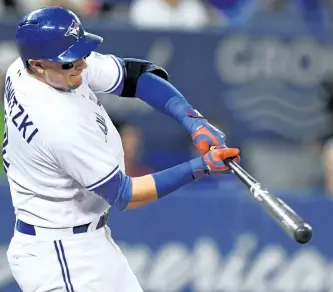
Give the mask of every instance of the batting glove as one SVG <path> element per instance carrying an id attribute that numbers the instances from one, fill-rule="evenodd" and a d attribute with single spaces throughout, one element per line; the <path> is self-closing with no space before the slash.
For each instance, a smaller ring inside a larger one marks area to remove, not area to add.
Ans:
<path id="1" fill-rule="evenodd" d="M 217 148 L 221 148 L 226 147 L 225 140 L 226 138 L 224 133 L 212 125 L 205 119 L 203 117 L 198 111 L 194 110 L 190 110 L 184 120 L 183 123 L 188 130 L 197 149 L 200 153 L 202 155 L 206 154 L 212 146 L 216 146 Z"/>
<path id="2" fill-rule="evenodd" d="M 222 161 L 228 158 L 232 158 L 236 162 L 241 161 L 239 156 L 240 150 L 237 148 L 217 148 L 210 151 L 204 155 L 200 157 L 191 160 L 191 165 L 193 172 L 193 176 L 197 179 L 201 179 L 204 175 L 213 173 L 230 173 L 230 168 L 229 170 L 228 166 Z"/>

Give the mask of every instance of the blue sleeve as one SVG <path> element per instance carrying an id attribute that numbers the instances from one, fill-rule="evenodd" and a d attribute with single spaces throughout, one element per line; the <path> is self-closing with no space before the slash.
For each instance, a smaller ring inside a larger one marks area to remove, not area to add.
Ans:
<path id="1" fill-rule="evenodd" d="M 104 198 L 109 204 L 119 210 L 124 210 L 127 206 L 131 200 L 132 196 L 132 179 L 119 170 L 114 176 L 103 184 L 91 190 L 97 193 L 100 197 Z"/>
<path id="2" fill-rule="evenodd" d="M 154 179 L 158 198 L 160 199 L 165 196 L 173 192 L 183 186 L 194 180 L 198 180 L 205 176 L 205 175 L 210 174 L 210 168 L 206 165 L 202 156 L 200 156 L 189 161 L 175 166 L 159 172 L 152 174 Z"/>
<path id="3" fill-rule="evenodd" d="M 200 179 L 210 173 L 210 169 L 204 161 L 203 157 L 200 156 L 189 161 L 165 170 L 152 174 L 155 184 L 157 195 L 159 199 L 173 192 L 182 186 L 194 180 Z M 130 202 L 132 198 L 132 178 L 122 173 L 122 171 L 118 171 L 113 177 L 101 185 L 91 190 L 97 193 L 101 197 L 105 199 L 109 204 L 119 210 L 124 210 Z"/>
<path id="4" fill-rule="evenodd" d="M 193 127 L 194 123 L 199 120 L 195 118 L 203 118 L 192 106 L 186 99 L 172 84 L 160 77 L 152 73 L 147 72 L 141 75 L 138 80 L 136 92 L 136 96 L 154 108 L 176 120 L 179 123 L 190 133 L 194 131 Z"/>

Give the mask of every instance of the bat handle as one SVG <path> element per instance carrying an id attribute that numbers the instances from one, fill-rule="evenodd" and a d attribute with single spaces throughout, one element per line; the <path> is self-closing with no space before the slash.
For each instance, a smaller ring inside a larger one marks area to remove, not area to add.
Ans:
<path id="1" fill-rule="evenodd" d="M 245 174 L 241 171 L 242 169 L 237 163 L 232 160 L 232 158 L 226 158 L 226 159 L 222 161 L 235 173 L 237 174 L 244 183 L 245 184 L 249 187 L 254 183 L 257 181 L 252 177 L 249 175 L 243 175 Z M 212 146 L 211 145 L 210 150 L 213 150 L 217 148 L 216 146 Z"/>
<path id="2" fill-rule="evenodd" d="M 244 184 L 250 188 L 255 182 L 256 184 L 256 179 L 251 176 L 247 173 L 235 162 L 230 158 L 228 158 L 222 161 L 234 172 L 234 173 L 238 175 L 238 177 L 242 180 Z"/>
<path id="3" fill-rule="evenodd" d="M 230 169 L 235 170 L 233 169 L 236 163 L 230 158 L 226 158 L 223 162 L 224 162 Z"/>

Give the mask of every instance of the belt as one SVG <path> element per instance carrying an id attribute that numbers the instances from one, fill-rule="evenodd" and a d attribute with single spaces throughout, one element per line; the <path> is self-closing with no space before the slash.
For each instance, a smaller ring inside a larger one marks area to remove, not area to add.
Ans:
<path id="1" fill-rule="evenodd" d="M 28 235 L 36 236 L 36 231 L 35 226 L 24 222 L 18 219 L 16 223 L 16 230 L 20 232 L 21 233 Z M 87 233 L 90 223 L 82 225 L 76 226 L 72 228 L 73 234 Z M 103 214 L 100 218 L 96 227 L 96 231 L 97 230 L 103 227 L 107 224 L 108 216 L 108 214 Z"/>

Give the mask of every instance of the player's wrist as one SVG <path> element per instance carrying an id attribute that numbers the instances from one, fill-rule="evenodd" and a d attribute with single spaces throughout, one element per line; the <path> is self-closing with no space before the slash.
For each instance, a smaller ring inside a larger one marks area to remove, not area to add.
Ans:
<path id="1" fill-rule="evenodd" d="M 152 174 L 152 176 L 155 182 L 156 194 L 159 199 L 173 192 L 179 188 L 195 180 L 201 179 L 201 178 L 210 173 L 210 168 L 206 164 L 202 156 L 200 156 L 189 161 L 175 166 L 159 172 Z"/>
<path id="2" fill-rule="evenodd" d="M 198 180 L 209 174 L 210 174 L 211 170 L 209 166 L 206 163 L 202 155 L 189 161 L 192 171 L 192 175 L 195 180 Z"/>
<path id="3" fill-rule="evenodd" d="M 199 128 L 207 123 L 207 121 L 198 111 L 194 109 L 189 109 L 186 114 L 183 118 L 182 123 L 183 126 L 191 135 L 196 132 Z"/>

